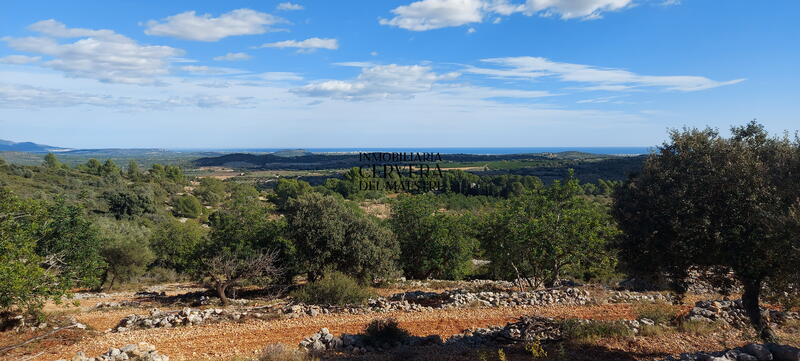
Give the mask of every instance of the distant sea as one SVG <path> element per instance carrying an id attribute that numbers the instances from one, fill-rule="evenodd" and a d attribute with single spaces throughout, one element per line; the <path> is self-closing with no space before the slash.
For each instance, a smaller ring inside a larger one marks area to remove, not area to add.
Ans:
<path id="1" fill-rule="evenodd" d="M 364 148 L 298 148 L 314 153 L 346 153 L 369 152 L 429 152 L 445 154 L 479 154 L 486 155 L 509 154 L 544 153 L 553 153 L 573 151 L 598 154 L 617 155 L 631 155 L 648 154 L 654 148 L 650 147 L 386 147 Z M 269 153 L 284 150 L 289 150 L 293 148 L 242 148 L 240 149 L 173 149 L 177 151 L 209 151 L 232 152 Z"/>

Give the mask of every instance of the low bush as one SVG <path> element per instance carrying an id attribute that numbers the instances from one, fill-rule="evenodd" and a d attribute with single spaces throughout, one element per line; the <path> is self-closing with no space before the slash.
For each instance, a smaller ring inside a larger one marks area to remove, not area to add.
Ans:
<path id="1" fill-rule="evenodd" d="M 363 304 L 374 294 L 369 288 L 360 284 L 354 279 L 340 272 L 328 272 L 320 280 L 310 283 L 297 290 L 290 295 L 297 300 L 308 304 L 327 305 L 338 305 Z"/>
<path id="2" fill-rule="evenodd" d="M 364 331 L 367 343 L 374 345 L 393 344 L 397 342 L 402 343 L 409 335 L 408 331 L 400 327 L 397 321 L 393 318 L 387 318 L 383 319 L 375 319 L 368 324 Z"/>
<path id="3" fill-rule="evenodd" d="M 638 319 L 646 318 L 652 320 L 657 324 L 668 323 L 677 317 L 678 311 L 679 311 L 677 307 L 672 305 L 661 303 L 640 303 L 635 306 L 635 312 Z"/>
<path id="4" fill-rule="evenodd" d="M 306 352 L 295 348 L 291 348 L 282 344 L 269 344 L 262 352 L 257 361 L 318 361 L 319 359 L 310 355 Z"/>
<path id="5" fill-rule="evenodd" d="M 599 338 L 625 338 L 633 335 L 632 331 L 624 324 L 618 321 L 601 321 L 583 322 L 574 320 L 567 320 L 562 323 L 562 335 L 565 339 L 578 341 L 583 340 L 591 340 Z"/>

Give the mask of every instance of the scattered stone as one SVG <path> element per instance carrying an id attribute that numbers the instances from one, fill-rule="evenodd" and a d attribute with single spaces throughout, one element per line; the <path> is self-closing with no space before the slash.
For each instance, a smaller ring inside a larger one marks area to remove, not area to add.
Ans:
<path id="1" fill-rule="evenodd" d="M 82 352 L 78 352 L 75 357 L 72 358 L 71 361 L 169 361 L 169 357 L 157 352 L 155 346 L 142 342 L 136 345 L 129 344 L 121 348 L 113 348 L 103 354 L 96 357 L 88 357 Z M 68 361 L 66 360 L 57 360 L 60 361 Z"/>

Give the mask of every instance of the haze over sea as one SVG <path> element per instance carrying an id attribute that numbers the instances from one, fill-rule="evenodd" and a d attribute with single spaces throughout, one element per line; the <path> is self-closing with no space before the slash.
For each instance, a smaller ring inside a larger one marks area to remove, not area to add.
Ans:
<path id="1" fill-rule="evenodd" d="M 381 148 L 365 147 L 363 148 L 298 148 L 314 153 L 346 153 L 369 152 L 429 152 L 445 154 L 515 154 L 538 153 L 554 153 L 571 151 L 598 154 L 617 155 L 631 155 L 648 154 L 654 147 L 413 147 L 391 147 Z M 250 148 L 232 149 L 228 149 L 173 149 L 180 151 L 214 151 L 237 152 L 268 153 L 284 150 L 288 148 Z"/>

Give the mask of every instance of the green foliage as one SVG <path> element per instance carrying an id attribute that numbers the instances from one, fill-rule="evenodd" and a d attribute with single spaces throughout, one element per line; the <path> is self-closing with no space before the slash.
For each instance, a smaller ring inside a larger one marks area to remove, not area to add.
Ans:
<path id="1" fill-rule="evenodd" d="M 109 212 L 118 219 L 140 216 L 147 213 L 151 213 L 155 211 L 154 202 L 151 196 L 147 193 L 137 192 L 127 189 L 121 189 L 113 191 L 107 191 L 103 193 L 103 197 L 108 204 Z"/>
<path id="2" fill-rule="evenodd" d="M 482 228 L 480 237 L 487 256 L 491 262 L 488 266 L 495 277 L 505 279 L 532 278 L 550 287 L 560 277 L 566 274 L 579 275 L 604 273 L 612 271 L 617 261 L 606 245 L 617 235 L 617 230 L 606 210 L 599 204 L 585 198 L 577 179 L 571 178 L 564 182 L 555 182 L 549 187 L 513 199 L 488 216 Z"/>
<path id="3" fill-rule="evenodd" d="M 0 311 L 9 310 L 33 312 L 39 310 L 47 299 L 56 299 L 63 294 L 66 288 L 66 284 L 59 282 L 56 272 L 53 268 L 54 264 L 45 262 L 46 258 L 36 253 L 36 235 L 42 225 L 38 220 L 38 213 L 42 211 L 37 203 L 30 201 L 18 199 L 5 189 L 0 188 Z"/>
<path id="4" fill-rule="evenodd" d="M 408 331 L 400 327 L 397 320 L 393 318 L 379 318 L 371 321 L 366 327 L 364 331 L 365 341 L 369 344 L 376 346 L 387 344 L 402 343 L 411 335 Z"/>
<path id="5" fill-rule="evenodd" d="M 681 293 L 686 291 L 685 279 L 691 266 L 707 270 L 719 276 L 712 279 L 720 287 L 731 281 L 725 276 L 732 270 L 744 286 L 743 303 L 754 326 L 765 340 L 775 339 L 768 325 L 762 321 L 758 306 L 763 284 L 776 280 L 769 288 L 796 284 L 800 251 L 795 247 L 800 225 L 800 204 L 797 199 L 800 192 L 800 145 L 785 138 L 771 138 L 760 124 L 752 122 L 745 126 L 732 128 L 732 137 L 723 139 L 715 129 L 671 131 L 671 140 L 660 147 L 657 152 L 648 158 L 641 173 L 631 179 L 615 193 L 614 214 L 624 232 L 619 247 L 630 271 L 645 274 L 665 273 L 673 279 L 676 290 Z"/>
<path id="6" fill-rule="evenodd" d="M 231 253 L 240 257 L 246 257 L 265 250 L 277 252 L 276 265 L 283 269 L 283 275 L 288 282 L 298 272 L 298 265 L 295 259 L 295 248 L 293 243 L 286 238 L 286 222 L 282 219 L 275 216 L 269 204 L 258 199 L 258 193 L 254 188 L 247 186 L 242 186 L 233 188 L 232 197 L 224 206 L 208 218 L 212 230 L 210 234 L 210 242 L 203 248 L 201 258 L 211 256 L 223 251 Z"/>
<path id="7" fill-rule="evenodd" d="M 619 321 L 587 321 L 571 319 L 563 321 L 561 325 L 562 335 L 566 340 L 579 341 L 592 340 L 600 338 L 625 338 L 633 336 L 632 331 L 623 323 Z"/>
<path id="8" fill-rule="evenodd" d="M 45 207 L 40 221 L 43 226 L 37 231 L 37 253 L 42 256 L 57 255 L 59 262 L 59 277 L 70 286 L 93 287 L 98 286 L 99 278 L 105 265 L 100 253 L 103 241 L 90 221 L 84 214 L 84 210 L 80 206 L 68 205 L 61 198 Z"/>
<path id="9" fill-rule="evenodd" d="M 181 273 L 193 271 L 197 266 L 197 255 L 206 241 L 208 232 L 196 221 L 189 220 L 182 222 L 172 219 L 157 226 L 153 232 L 150 241 L 151 247 L 156 257 L 155 262 L 156 265 L 169 268 Z"/>
<path id="10" fill-rule="evenodd" d="M 524 347 L 526 351 L 530 354 L 533 359 L 546 358 L 548 354 L 544 349 L 540 340 L 536 340 L 531 342 L 527 342 Z"/>
<path id="11" fill-rule="evenodd" d="M 462 216 L 438 213 L 434 197 L 427 195 L 403 195 L 392 206 L 392 216 L 390 223 L 394 232 L 397 236 L 401 251 L 400 263 L 407 277 L 422 279 L 430 278 L 445 279 L 462 279 L 470 269 L 470 262 L 477 243 L 468 224 L 464 221 Z"/>
<path id="12" fill-rule="evenodd" d="M 360 284 L 354 279 L 340 272 L 335 271 L 325 273 L 321 278 L 313 282 L 307 284 L 292 293 L 292 297 L 300 301 L 308 304 L 327 305 L 351 305 L 364 304 L 373 294 L 370 289 Z"/>
<path id="13" fill-rule="evenodd" d="M 135 182 L 140 181 L 142 180 L 144 176 L 140 168 L 138 163 L 134 160 L 130 160 L 129 164 L 128 165 L 126 175 L 128 179 Z"/>
<path id="14" fill-rule="evenodd" d="M 226 187 L 224 182 L 215 178 L 203 178 L 199 180 L 199 186 L 194 190 L 194 194 L 198 197 L 205 203 L 212 206 L 216 206 L 223 202 L 226 196 Z"/>
<path id="15" fill-rule="evenodd" d="M 372 280 L 393 275 L 396 271 L 396 262 L 399 255 L 398 243 L 392 232 L 356 207 L 331 196 L 326 196 L 316 193 L 308 193 L 289 201 L 286 213 L 291 237 L 295 242 L 302 266 L 312 280 L 320 276 L 326 268 L 332 268 L 363 280 Z"/>
<path id="16" fill-rule="evenodd" d="M 101 252 L 107 265 L 106 271 L 103 282 L 108 281 L 108 288 L 113 288 L 116 281 L 128 282 L 135 279 L 143 274 L 148 266 L 155 258 L 149 246 L 150 232 L 147 228 L 131 222 L 121 221 L 113 221 L 109 219 L 99 219 L 97 223 L 102 235 L 106 238 L 106 243 Z"/>
<path id="17" fill-rule="evenodd" d="M 176 216 L 191 218 L 196 218 L 202 214 L 204 208 L 200 202 L 197 198 L 189 194 L 186 194 L 175 197 L 173 202 L 174 204 L 174 212 Z"/>
<path id="18" fill-rule="evenodd" d="M 57 159 L 56 155 L 52 153 L 48 153 L 44 158 L 44 165 L 49 168 L 54 169 L 62 168 L 64 165 Z"/>
<path id="19" fill-rule="evenodd" d="M 279 179 L 274 189 L 275 197 L 275 203 L 279 209 L 285 209 L 290 199 L 295 198 L 303 194 L 310 192 L 311 188 L 310 184 L 304 181 L 293 179 L 287 179 L 283 178 Z"/>

